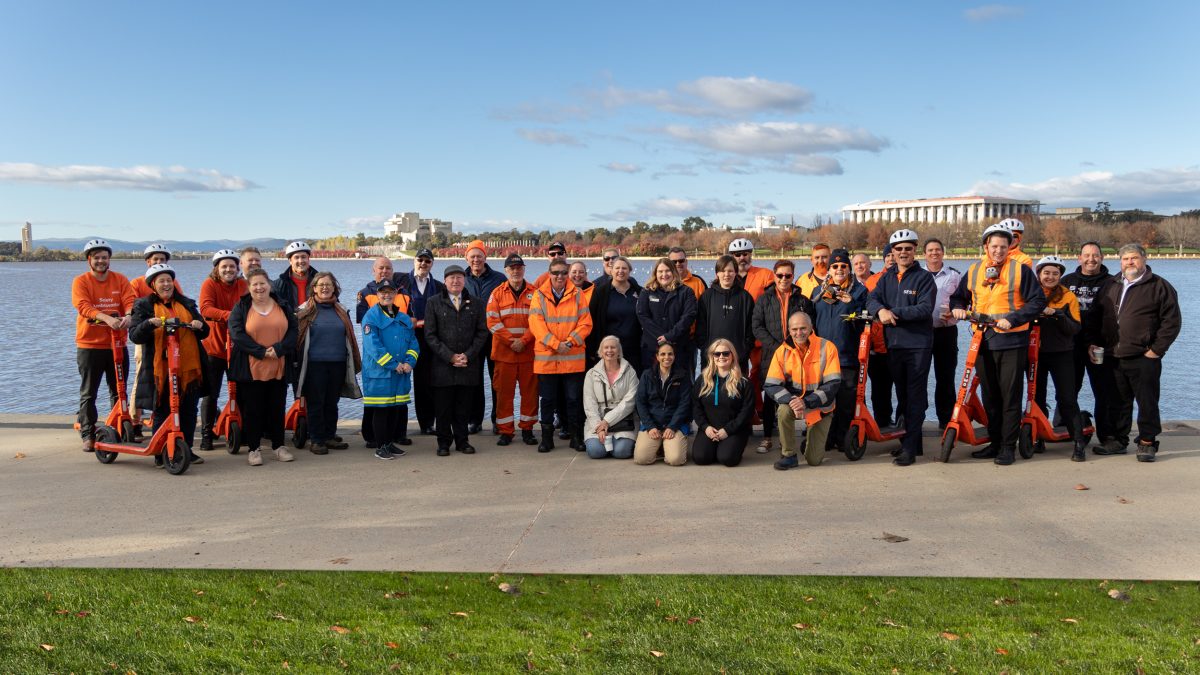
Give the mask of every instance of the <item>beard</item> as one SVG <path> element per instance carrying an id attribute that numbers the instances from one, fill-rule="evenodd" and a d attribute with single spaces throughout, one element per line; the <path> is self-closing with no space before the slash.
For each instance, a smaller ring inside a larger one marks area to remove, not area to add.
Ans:
<path id="1" fill-rule="evenodd" d="M 1123 270 L 1123 274 L 1126 280 L 1132 281 L 1142 275 L 1145 269 L 1131 268 L 1127 268 Z"/>

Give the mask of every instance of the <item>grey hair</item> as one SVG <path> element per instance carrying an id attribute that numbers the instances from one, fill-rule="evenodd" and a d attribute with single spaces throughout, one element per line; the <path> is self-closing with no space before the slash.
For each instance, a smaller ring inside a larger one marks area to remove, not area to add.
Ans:
<path id="1" fill-rule="evenodd" d="M 597 356 L 601 356 L 601 351 L 605 343 L 613 340 L 616 344 L 619 358 L 623 358 L 623 350 L 619 338 L 614 335 L 608 335 L 601 340 L 597 349 Z"/>
<path id="2" fill-rule="evenodd" d="M 1137 243 L 1130 243 L 1121 247 L 1118 252 L 1118 257 L 1122 257 L 1128 253 L 1136 253 L 1143 258 L 1147 258 L 1147 254 L 1145 248 L 1141 245 Z"/>

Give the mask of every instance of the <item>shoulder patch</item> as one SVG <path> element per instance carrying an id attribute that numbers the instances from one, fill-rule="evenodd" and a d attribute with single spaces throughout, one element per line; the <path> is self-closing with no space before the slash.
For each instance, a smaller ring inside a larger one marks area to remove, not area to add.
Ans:
<path id="1" fill-rule="evenodd" d="M 371 327 L 369 324 L 363 326 L 363 333 L 368 335 L 371 331 Z"/>

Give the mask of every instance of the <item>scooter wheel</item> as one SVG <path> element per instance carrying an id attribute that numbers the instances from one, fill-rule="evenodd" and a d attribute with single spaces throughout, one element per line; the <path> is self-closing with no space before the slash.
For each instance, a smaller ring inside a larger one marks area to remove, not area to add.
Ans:
<path id="1" fill-rule="evenodd" d="M 1020 456 L 1024 459 L 1028 459 L 1032 458 L 1036 450 L 1033 438 L 1033 428 L 1031 424 L 1026 423 L 1021 425 L 1018 438 L 1018 449 Z"/>
<path id="2" fill-rule="evenodd" d="M 957 428 L 951 427 L 946 430 L 942 444 L 939 459 L 940 462 L 944 463 L 948 462 L 956 442 L 957 432 Z"/>
<path id="3" fill-rule="evenodd" d="M 174 458 L 171 458 L 165 447 L 162 452 L 162 456 L 167 472 L 173 475 L 179 475 L 183 473 L 188 469 L 190 462 L 190 451 L 185 442 L 181 439 L 176 439 Z"/>
<path id="4" fill-rule="evenodd" d="M 293 444 L 296 449 L 303 449 L 308 439 L 308 426 L 306 417 L 299 417 L 296 421 L 296 426 L 292 440 Z"/>
<path id="5" fill-rule="evenodd" d="M 96 441 L 100 443 L 117 443 L 121 441 L 117 436 L 117 432 L 111 427 L 103 425 L 96 428 Z M 104 464 L 111 464 L 116 458 L 118 454 L 117 452 L 103 450 L 96 448 L 94 453 L 98 461 Z"/>
<path id="6" fill-rule="evenodd" d="M 231 421 L 228 427 L 228 431 L 226 439 L 228 453 L 235 455 L 239 453 L 241 442 L 241 435 L 242 431 L 239 423 Z"/>
<path id="7" fill-rule="evenodd" d="M 852 423 L 844 439 L 842 447 L 844 453 L 847 459 L 851 461 L 856 461 L 860 459 L 864 456 L 867 444 L 865 438 L 860 444 L 859 439 L 859 423 Z"/>
<path id="8" fill-rule="evenodd" d="M 121 441 L 128 443 L 134 443 L 134 428 L 132 422 L 128 420 L 122 421 L 121 430 Z"/>

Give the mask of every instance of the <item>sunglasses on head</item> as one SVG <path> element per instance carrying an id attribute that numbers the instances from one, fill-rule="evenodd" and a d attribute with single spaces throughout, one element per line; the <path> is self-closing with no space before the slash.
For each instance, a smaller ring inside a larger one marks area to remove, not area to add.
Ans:
<path id="1" fill-rule="evenodd" d="M 717 358 L 727 358 L 732 356 L 732 351 L 714 351 L 713 356 Z"/>

